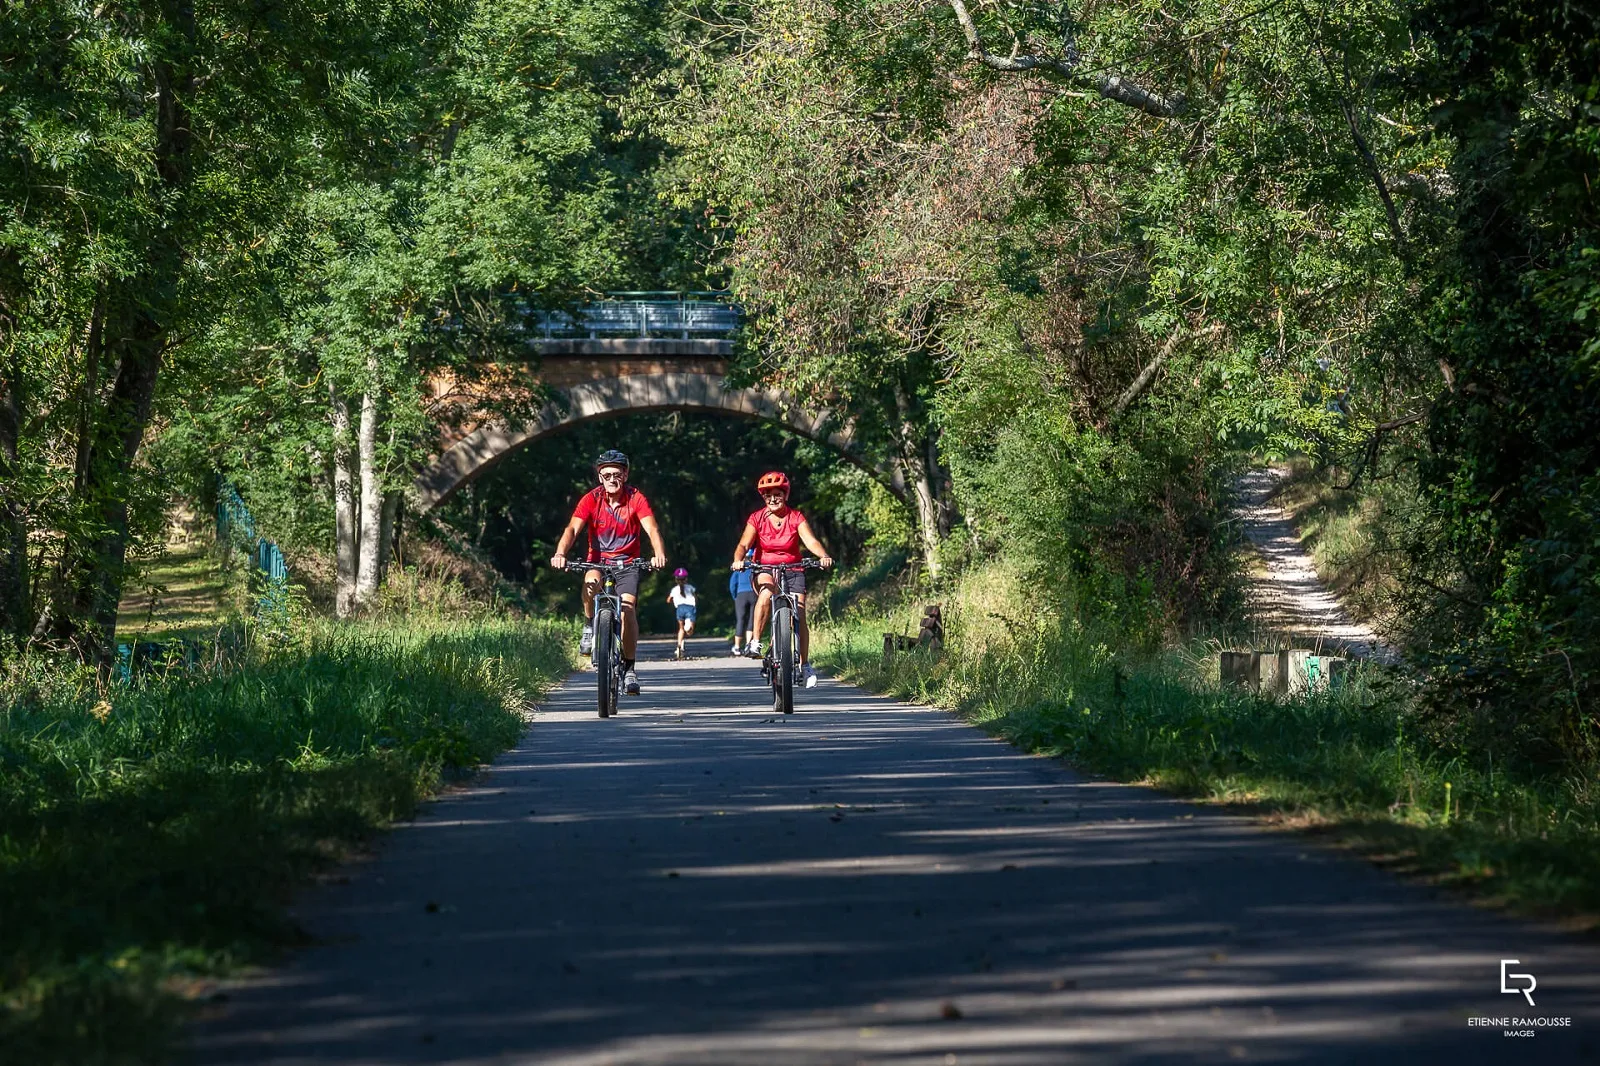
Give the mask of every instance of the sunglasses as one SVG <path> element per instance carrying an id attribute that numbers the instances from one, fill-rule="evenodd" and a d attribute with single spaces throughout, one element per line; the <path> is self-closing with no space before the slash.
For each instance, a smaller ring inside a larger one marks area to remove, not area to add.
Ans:
<path id="1" fill-rule="evenodd" d="M 787 493 L 779 492 L 770 492 L 762 494 L 766 500 L 783 500 L 787 499 Z"/>
<path id="2" fill-rule="evenodd" d="M 626 477 L 626 473 L 611 471 L 599 473 L 599 479 L 602 481 L 623 481 Z"/>

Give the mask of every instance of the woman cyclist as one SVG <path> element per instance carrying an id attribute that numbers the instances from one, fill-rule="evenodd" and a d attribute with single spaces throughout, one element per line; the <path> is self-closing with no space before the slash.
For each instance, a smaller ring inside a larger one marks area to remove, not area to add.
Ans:
<path id="1" fill-rule="evenodd" d="M 674 572 L 675 583 L 667 595 L 667 600 L 675 608 L 677 623 L 677 643 L 675 657 L 681 661 L 684 657 L 685 638 L 693 634 L 696 615 L 696 596 L 695 587 L 687 583 L 688 571 L 680 566 Z"/>
<path id="2" fill-rule="evenodd" d="M 765 505 L 750 515 L 733 558 L 733 569 L 743 569 L 748 549 L 755 548 L 755 562 L 764 565 L 800 563 L 802 545 L 813 554 L 824 568 L 832 567 L 833 561 L 801 513 L 789 507 L 790 481 L 784 473 L 774 471 L 761 476 L 756 485 Z M 809 661 L 809 634 L 805 611 L 805 576 L 802 571 L 787 575 L 786 586 L 797 604 L 795 625 L 804 686 L 811 689 L 817 682 L 817 676 Z M 756 638 L 750 647 L 750 654 L 760 657 L 761 635 L 765 629 L 776 584 L 775 575 L 762 573 L 756 576 L 755 583 L 758 595 L 753 630 Z"/>

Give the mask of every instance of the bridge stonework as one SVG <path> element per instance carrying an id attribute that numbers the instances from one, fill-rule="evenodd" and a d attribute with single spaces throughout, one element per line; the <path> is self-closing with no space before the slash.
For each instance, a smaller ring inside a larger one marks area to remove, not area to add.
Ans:
<path id="1" fill-rule="evenodd" d="M 826 410 L 811 410 L 780 390 L 730 387 L 725 379 L 731 340 L 627 338 L 542 341 L 532 346 L 539 358 L 537 369 L 523 376 L 524 383 L 536 382 L 548 390 L 549 400 L 520 425 L 494 419 L 470 420 L 463 434 L 441 440 L 442 450 L 415 479 L 413 497 L 415 509 L 424 514 L 518 449 L 539 438 L 576 423 L 648 412 L 697 411 L 775 423 L 801 436 L 830 447 L 880 481 L 890 491 L 905 500 L 907 491 L 898 470 L 867 458 L 853 438 L 850 426 Z"/>

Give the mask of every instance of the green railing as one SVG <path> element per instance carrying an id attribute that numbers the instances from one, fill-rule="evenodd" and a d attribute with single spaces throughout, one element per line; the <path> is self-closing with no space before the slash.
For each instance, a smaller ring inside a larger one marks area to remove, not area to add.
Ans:
<path id="1" fill-rule="evenodd" d="M 527 331 L 530 340 L 599 340 L 633 338 L 641 339 L 730 340 L 742 324 L 742 310 L 723 292 L 640 291 L 607 293 L 604 298 L 562 310 L 542 310 L 531 313 Z"/>

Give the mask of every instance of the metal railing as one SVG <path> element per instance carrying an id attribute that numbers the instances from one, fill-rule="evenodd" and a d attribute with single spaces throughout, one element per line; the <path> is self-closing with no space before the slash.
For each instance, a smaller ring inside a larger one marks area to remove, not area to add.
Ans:
<path id="1" fill-rule="evenodd" d="M 606 298 L 564 310 L 531 311 L 524 334 L 530 341 L 578 339 L 730 339 L 742 322 L 742 310 L 722 292 L 619 292 L 606 294 Z"/>
<path id="2" fill-rule="evenodd" d="M 219 475 L 216 522 L 218 542 L 226 546 L 244 547 L 251 552 L 256 572 L 252 590 L 256 595 L 256 613 L 259 618 L 282 622 L 288 618 L 289 604 L 288 571 L 284 555 L 276 543 L 258 534 L 250 511 L 231 482 Z"/>

